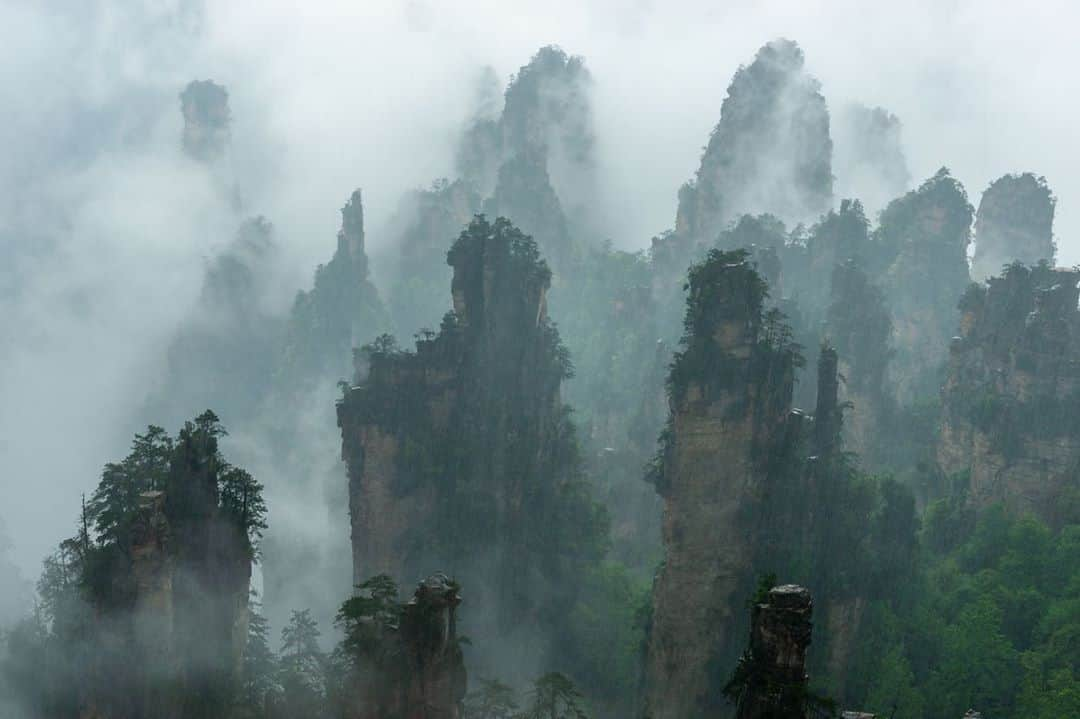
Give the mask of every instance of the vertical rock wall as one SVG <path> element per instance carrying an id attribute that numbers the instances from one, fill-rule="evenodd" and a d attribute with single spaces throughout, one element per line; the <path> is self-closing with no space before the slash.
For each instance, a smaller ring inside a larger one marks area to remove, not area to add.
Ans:
<path id="1" fill-rule="evenodd" d="M 662 529 L 667 558 L 655 582 L 646 671 L 646 715 L 652 719 L 702 717 L 709 703 L 717 701 L 718 688 L 709 668 L 712 657 L 731 655 L 736 644 L 733 632 L 740 593 L 751 570 L 756 526 L 762 511 L 762 497 L 771 462 L 783 457 L 790 410 L 794 359 L 786 348 L 771 343 L 761 317 L 765 287 L 744 252 L 715 253 L 691 271 L 687 317 L 687 342 L 677 355 L 669 378 L 670 424 L 663 441 L 656 483 L 665 504 Z"/>
<path id="2" fill-rule="evenodd" d="M 999 501 L 1015 512 L 1031 511 L 1054 525 L 1080 518 L 1080 423 L 1076 419 L 1080 414 L 1080 312 L 1077 308 L 1080 271 L 1055 270 L 1044 264 L 1030 268 L 1015 263 L 984 285 L 972 285 L 961 303 L 960 334 L 952 342 L 948 379 L 942 395 L 943 411 L 937 462 L 945 473 L 970 472 L 969 495 L 979 508 Z"/>

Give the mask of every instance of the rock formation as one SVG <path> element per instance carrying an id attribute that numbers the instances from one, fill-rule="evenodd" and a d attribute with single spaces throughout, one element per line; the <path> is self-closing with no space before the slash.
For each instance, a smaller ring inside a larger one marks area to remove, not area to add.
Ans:
<path id="1" fill-rule="evenodd" d="M 357 579 L 379 572 L 402 578 L 427 574 L 439 566 L 453 566 L 461 580 L 493 590 L 485 603 L 476 602 L 477 621 L 491 621 L 502 634 L 537 618 L 537 612 L 560 584 L 560 576 L 598 542 L 603 530 L 582 482 L 573 429 L 558 393 L 570 364 L 546 312 L 546 294 L 551 275 L 534 242 L 501 217 L 492 224 L 480 215 L 459 237 L 446 258 L 453 269 L 452 291 L 454 311 L 446 316 L 439 332 L 420 337 L 415 352 L 401 351 L 386 337 L 367 347 L 357 385 L 347 391 L 338 408 L 343 456 L 348 465 L 354 573 Z"/>
<path id="2" fill-rule="evenodd" d="M 662 529 L 667 558 L 653 586 L 653 615 L 646 666 L 645 715 L 652 719 L 697 717 L 720 704 L 718 682 L 709 678 L 708 666 L 733 656 L 736 647 L 731 630 L 742 589 L 750 582 L 756 528 L 763 512 L 762 497 L 771 470 L 783 465 L 791 450 L 786 445 L 799 419 L 790 413 L 796 354 L 777 325 L 767 326 L 761 314 L 767 288 L 742 251 L 724 253 L 714 249 L 703 263 L 691 267 L 683 349 L 677 353 L 669 377 L 670 423 L 662 438 L 653 481 L 665 502 Z"/>
<path id="3" fill-rule="evenodd" d="M 180 94 L 181 109 L 184 120 L 182 147 L 189 156 L 202 162 L 211 162 L 220 158 L 224 153 L 228 143 L 230 118 L 227 89 L 211 80 L 191 81 Z"/>
<path id="4" fill-rule="evenodd" d="M 498 118 L 489 111 L 481 113 L 465 133 L 458 151 L 459 173 L 486 195 L 494 190 L 499 169 L 505 162 L 523 153 L 535 153 L 543 157 L 550 173 L 554 190 L 574 215 L 577 203 L 585 203 L 593 197 L 595 178 L 594 135 L 590 95 L 592 81 L 581 57 L 569 56 L 557 46 L 547 46 L 540 49 L 527 65 L 522 66 L 506 88 L 504 105 Z M 481 102 L 490 105 L 485 91 Z"/>
<path id="5" fill-rule="evenodd" d="M 738 682 L 736 719 L 806 719 L 809 715 L 808 699 L 807 652 L 811 641 L 812 627 L 811 618 L 813 606 L 809 590 L 795 585 L 782 585 L 769 590 L 764 598 L 753 604 L 749 647 L 741 660 L 733 682 Z"/>
<path id="6" fill-rule="evenodd" d="M 507 160 L 499 167 L 498 178 L 493 195 L 484 204 L 484 210 L 488 215 L 506 217 L 535 239 L 538 246 L 559 270 L 566 270 L 572 258 L 572 245 L 566 217 L 559 199 L 549 178 L 547 154 L 541 150 L 528 147 Z"/>
<path id="7" fill-rule="evenodd" d="M 1000 274 L 1003 266 L 1015 262 L 1033 265 L 1045 260 L 1053 265 L 1056 249 L 1053 237 L 1053 221 L 1056 202 L 1044 178 L 1028 173 L 1020 175 L 1006 175 L 994 181 L 982 195 L 975 221 L 975 251 L 972 263 L 972 278 L 979 282 Z"/>
<path id="8" fill-rule="evenodd" d="M 365 248 L 364 218 L 361 192 L 358 188 L 341 210 L 342 224 L 337 236 L 337 248 L 330 262 L 317 268 L 312 289 L 298 293 L 289 316 L 278 384 L 285 387 L 300 388 L 320 380 L 336 381 L 348 376 L 353 348 L 359 346 L 386 328 L 387 322 L 384 309 L 369 275 L 368 259 Z"/>
<path id="9" fill-rule="evenodd" d="M 831 297 L 826 322 L 826 335 L 836 348 L 839 358 L 839 372 L 845 380 L 841 388 L 841 400 L 847 407 L 844 425 L 844 442 L 847 449 L 856 452 L 866 463 L 875 464 L 881 452 L 881 445 L 890 440 L 879 433 L 889 410 L 890 398 L 886 384 L 888 365 L 891 356 L 890 341 L 892 321 L 880 290 L 874 286 L 856 261 L 850 259 L 833 267 L 831 282 Z"/>
<path id="10" fill-rule="evenodd" d="M 956 304 L 970 282 L 966 255 L 970 239 L 972 209 L 963 187 L 943 168 L 917 189 L 890 203 L 882 214 L 866 266 L 869 274 L 883 290 L 893 318 L 893 346 L 897 353 L 890 369 L 897 397 L 903 405 L 938 394 L 942 379 L 941 373 L 948 356 L 948 343 L 956 324 Z"/>
<path id="11" fill-rule="evenodd" d="M 533 237 L 558 273 L 565 270 L 571 256 L 571 237 L 595 234 L 596 192 L 594 141 L 590 97 L 591 79 L 581 58 L 569 56 L 554 45 L 541 48 L 507 85 L 502 113 L 495 117 L 481 113 L 466 130 L 457 153 L 460 174 L 486 197 L 483 211 L 492 216 L 505 216 Z"/>
<path id="12" fill-rule="evenodd" d="M 381 596 L 362 585 L 359 596 L 345 604 L 344 612 L 351 615 L 346 624 L 346 646 L 354 661 L 344 712 L 345 719 L 462 719 L 467 685 L 466 669 L 456 627 L 456 610 L 461 601 L 457 584 L 442 574 L 435 574 L 420 583 L 409 603 L 400 606 L 393 597 Z"/>
<path id="13" fill-rule="evenodd" d="M 723 712 L 722 676 L 735 664 L 739 649 L 731 627 L 744 602 L 753 596 L 755 576 L 774 571 L 796 578 L 821 596 L 826 638 L 818 654 L 822 673 L 840 686 L 849 666 L 867 599 L 875 596 L 882 571 L 900 572 L 910 564 L 915 540 L 902 534 L 914 521 L 914 500 L 897 483 L 884 482 L 879 492 L 860 480 L 844 450 L 840 368 L 841 355 L 826 343 L 818 353 L 815 412 L 812 417 L 792 407 L 794 374 L 803 359 L 780 310 L 765 309 L 766 287 L 747 251 L 712 251 L 690 270 L 684 337 L 667 377 L 670 414 L 650 476 L 664 502 L 662 533 L 666 557 L 655 581 L 645 672 L 645 715 L 651 719 L 715 716 Z"/>
<path id="14" fill-rule="evenodd" d="M 217 451 L 217 438 L 222 431 L 212 412 L 186 424 L 174 443 L 154 432 L 136 438 L 136 450 L 122 464 L 110 465 L 89 510 L 102 534 L 97 545 L 89 548 L 81 579 L 95 613 L 83 639 L 93 646 L 93 664 L 86 669 L 82 716 L 105 719 L 174 718 L 220 715 L 231 703 L 247 637 L 249 586 L 254 555 L 253 540 L 264 524 L 260 487 L 245 471 L 228 465 Z M 136 505 L 123 514 L 121 489 L 136 492 Z"/>
<path id="15" fill-rule="evenodd" d="M 451 305 L 446 289 L 451 279 L 451 272 L 444 259 L 452 241 L 471 220 L 480 207 L 480 196 L 468 182 L 459 180 L 452 183 L 440 179 L 428 189 L 410 192 L 403 199 L 395 217 L 397 228 L 395 244 L 401 250 L 396 270 L 398 278 L 390 293 L 387 305 L 392 312 L 396 331 L 407 335 L 422 327 L 436 327 Z"/>
<path id="16" fill-rule="evenodd" d="M 835 151 L 833 164 L 839 196 L 858 196 L 876 214 L 888 201 L 909 191 L 911 178 L 903 146 L 901 121 L 894 115 L 882 107 L 869 107 L 859 104 L 851 104 L 832 114 L 832 131 Z"/>
<path id="17" fill-rule="evenodd" d="M 760 48 L 752 63 L 737 70 L 722 105 L 720 120 L 711 134 L 695 179 L 680 190 L 675 232 L 710 242 L 730 222 L 742 214 L 770 213 L 790 223 L 811 220 L 828 208 L 832 198 L 832 142 L 829 131 L 829 114 L 818 82 L 805 72 L 803 51 L 794 42 L 777 39 Z"/>
<path id="18" fill-rule="evenodd" d="M 1051 269 L 1046 263 L 1033 267 L 1011 264 L 1002 276 L 969 288 L 961 303 L 960 334 L 952 342 L 948 378 L 942 395 L 943 409 L 938 461 L 944 473 L 970 472 L 969 495 L 978 508 L 997 501 L 1016 512 L 1033 512 L 1053 525 L 1080 520 L 1080 426 L 1075 419 L 1080 411 L 1080 312 L 1077 307 L 1080 271 Z"/>

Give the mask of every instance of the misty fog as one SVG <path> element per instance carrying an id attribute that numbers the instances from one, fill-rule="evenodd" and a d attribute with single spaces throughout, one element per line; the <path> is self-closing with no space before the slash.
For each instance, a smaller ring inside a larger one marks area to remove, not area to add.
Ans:
<path id="1" fill-rule="evenodd" d="M 858 196 L 872 224 L 887 204 L 947 166 L 977 206 L 982 190 L 1006 172 L 1043 175 L 1057 200 L 1054 229 L 1059 267 L 1080 263 L 1080 132 L 1080 48 L 1073 34 L 1080 12 L 1066 0 L 1029 4 L 964 0 L 914 2 L 637 0 L 283 2 L 5 0 L 0 5 L 0 353 L 0 625 L 30 607 L 43 558 L 75 531 L 81 496 L 90 496 L 106 463 L 127 454 L 132 434 L 152 422 L 174 434 L 204 392 L 222 394 L 234 384 L 178 387 L 168 369 L 192 360 L 175 354 L 178 336 L 232 337 L 256 315 L 282 334 L 298 292 L 312 289 L 316 269 L 334 255 L 343 206 L 357 187 L 363 190 L 363 233 L 372 281 L 384 305 L 394 296 L 405 194 L 457 176 L 459 138 L 472 121 L 498 117 L 508 81 L 544 46 L 556 44 L 587 67 L 594 164 L 584 180 L 553 161 L 549 169 L 558 194 L 588 196 L 591 215 L 584 223 L 617 249 L 637 252 L 676 222 L 680 186 L 695 174 L 734 73 L 775 37 L 797 40 L 831 117 L 833 201 Z M 221 415 L 224 453 L 267 485 L 270 528 L 263 553 L 288 543 L 305 579 L 267 611 L 276 634 L 291 608 L 310 607 L 327 622 L 351 586 L 347 482 L 331 384 L 323 383 L 302 395 L 272 394 L 248 416 Z M 204 162 L 184 150 L 180 93 L 192 80 L 212 80 L 228 90 L 228 126 L 220 156 Z M 207 298 L 207 278 L 232 254 L 257 271 L 242 301 L 252 315 L 219 315 Z M 255 216 L 266 221 L 265 245 L 244 244 L 237 232 Z M 341 359 L 327 371 L 349 382 L 351 368 Z M 265 575 L 256 569 L 256 587 L 275 582 L 272 558 Z M 450 306 L 449 270 L 437 293 Z M 407 346 L 410 332 L 382 321 Z M 817 209 L 785 222 L 815 222 Z M 656 331 L 657 339 L 675 340 L 677 328 Z M 288 452 L 266 439 L 289 435 Z M 553 312 L 566 306 L 555 282 Z M 268 406 L 291 418 L 266 417 Z M 355 347 L 375 337 L 352 337 Z"/>

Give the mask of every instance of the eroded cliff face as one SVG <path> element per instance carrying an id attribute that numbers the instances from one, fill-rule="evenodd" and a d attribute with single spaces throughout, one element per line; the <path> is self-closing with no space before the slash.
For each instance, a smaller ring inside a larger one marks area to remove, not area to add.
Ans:
<path id="1" fill-rule="evenodd" d="M 1053 221 L 1056 201 L 1043 177 L 1037 177 L 1030 172 L 1019 175 L 1006 175 L 994 181 L 982 195 L 975 220 L 975 250 L 972 262 L 972 279 L 982 281 L 1001 273 L 1003 266 L 1016 262 L 1031 265 L 1044 261 L 1053 264 L 1056 251 L 1053 235 Z"/>
<path id="2" fill-rule="evenodd" d="M 664 501 L 662 532 L 667 557 L 654 585 L 652 625 L 647 648 L 645 714 L 652 719 L 700 717 L 720 701 L 716 678 L 709 675 L 714 656 L 728 657 L 734 653 L 733 627 L 740 596 L 751 571 L 755 532 L 771 465 L 783 462 L 791 418 L 790 407 L 794 374 L 794 352 L 762 322 L 762 308 L 766 287 L 743 252 L 725 253 L 714 251 L 705 262 L 691 269 L 684 349 L 677 354 L 669 377 L 670 423 L 664 435 L 654 480 Z"/>
<path id="3" fill-rule="evenodd" d="M 366 348 L 364 373 L 339 403 L 338 416 L 349 477 L 355 579 L 381 572 L 407 578 L 452 565 L 461 581 L 492 589 L 471 615 L 505 635 L 538 618 L 540 606 L 550 611 L 563 574 L 580 561 L 603 531 L 585 490 L 570 422 L 558 393 L 570 366 L 545 308 L 550 274 L 533 241 L 502 218 L 492 223 L 479 216 L 461 235 L 447 256 L 453 271 L 452 294 L 454 311 L 446 316 L 439 332 L 422 335 L 413 353 L 400 350 L 386 337 Z"/>
<path id="4" fill-rule="evenodd" d="M 1080 271 L 1052 269 L 1046 263 L 1031 268 L 1015 263 L 983 285 L 972 285 L 962 300 L 959 334 L 952 342 L 948 379 L 942 395 L 943 409 L 938 461 L 944 473 L 970 472 L 969 497 L 980 508 L 999 501 L 1014 512 L 1033 512 L 1054 526 L 1080 519 L 1080 426 L 1076 419 L 1080 410 L 1080 312 L 1077 308 Z"/>

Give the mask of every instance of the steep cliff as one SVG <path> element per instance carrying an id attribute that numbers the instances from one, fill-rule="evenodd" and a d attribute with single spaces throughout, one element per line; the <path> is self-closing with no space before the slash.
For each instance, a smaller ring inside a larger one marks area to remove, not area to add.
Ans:
<path id="1" fill-rule="evenodd" d="M 764 511 L 763 499 L 770 473 L 784 465 L 791 454 L 789 439 L 793 429 L 790 408 L 797 354 L 777 320 L 763 320 L 762 307 L 768 290 L 743 251 L 724 253 L 713 249 L 704 262 L 691 267 L 682 349 L 676 354 L 668 381 L 671 412 L 669 425 L 662 438 L 653 479 L 665 503 L 662 528 L 666 559 L 656 580 L 646 666 L 645 714 L 652 719 L 702 716 L 720 703 L 718 679 L 710 677 L 710 667 L 736 654 L 732 625 L 742 589 L 751 581 L 756 528 Z"/>
<path id="2" fill-rule="evenodd" d="M 563 579 L 582 561 L 600 550 L 605 529 L 603 519 L 585 492 L 572 424 L 559 397 L 560 385 L 569 372 L 569 359 L 545 310 L 550 274 L 533 241 L 502 217 L 492 224 L 480 215 L 459 236 L 446 258 L 453 269 L 453 312 L 446 315 L 439 332 L 420 337 L 414 353 L 400 350 L 386 337 L 365 348 L 358 384 L 347 391 L 338 406 L 343 456 L 348 465 L 355 578 L 378 573 L 404 577 L 428 574 L 440 566 L 451 566 L 462 581 L 491 589 L 473 608 L 470 619 L 505 637 L 530 622 L 552 622 L 572 588 Z"/>
<path id="3" fill-rule="evenodd" d="M 1056 202 L 1044 178 L 1028 173 L 1018 175 L 1006 175 L 994 181 L 982 195 L 975 220 L 975 250 L 972 262 L 972 278 L 979 282 L 1000 274 L 1003 266 L 1015 262 L 1033 265 L 1044 260 L 1052 264 L 1056 251 L 1053 235 L 1053 221 Z"/>
<path id="4" fill-rule="evenodd" d="M 1080 406 L 1080 312 L 1077 308 L 1080 271 L 1051 269 L 1046 263 L 1031 268 L 1015 263 L 983 285 L 972 285 L 961 302 L 960 335 L 953 340 L 947 381 L 942 396 L 943 406 L 938 461 L 944 473 L 969 472 L 969 496 L 978 508 L 999 501 L 1015 512 L 1033 512 L 1054 526 L 1080 520 L 1080 425 L 1076 420 Z"/>
<path id="5" fill-rule="evenodd" d="M 767 287 L 747 252 L 714 250 L 690 271 L 684 336 L 668 377 L 670 415 L 650 477 L 664 501 L 663 540 L 666 557 L 654 584 L 645 673 L 645 713 L 650 719 L 719 716 L 725 711 L 721 691 L 725 675 L 735 665 L 739 649 L 731 628 L 744 602 L 753 596 L 755 577 L 774 572 L 797 579 L 820 597 L 826 636 L 812 656 L 820 676 L 842 694 L 868 599 L 887 597 L 911 566 L 914 554 L 914 501 L 909 492 L 893 480 L 874 480 L 859 474 L 843 446 L 845 404 L 841 398 L 840 353 L 826 343 L 819 351 L 813 416 L 792 407 L 793 385 L 802 357 L 780 310 L 765 308 Z"/>
<path id="6" fill-rule="evenodd" d="M 889 369 L 897 398 L 902 404 L 909 404 L 920 398 L 936 396 L 940 388 L 943 368 L 948 356 L 948 343 L 956 324 L 956 305 L 970 281 L 967 260 L 973 209 L 962 186 L 943 168 L 917 189 L 890 203 L 882 213 L 866 268 L 884 292 L 893 320 L 892 344 L 897 353 Z"/>
<path id="7" fill-rule="evenodd" d="M 80 716 L 106 719 L 173 718 L 220 715 L 231 706 L 247 636 L 249 586 L 257 538 L 265 526 L 261 486 L 246 472 L 223 461 L 216 441 L 224 431 L 209 411 L 185 425 L 174 441 L 154 426 L 144 435 L 137 435 L 132 454 L 122 462 L 108 465 L 98 488 L 84 512 L 82 534 L 73 541 L 80 549 L 79 582 L 93 611 L 79 639 L 91 647 L 92 660 L 81 680 Z"/>
<path id="8" fill-rule="evenodd" d="M 759 50 L 752 63 L 737 70 L 722 105 L 720 120 L 710 137 L 694 180 L 680 190 L 675 232 L 710 241 L 732 220 L 745 213 L 771 213 L 788 222 L 810 221 L 829 206 L 832 198 L 832 142 L 829 132 L 829 114 L 818 82 L 805 72 L 803 51 L 794 42 L 781 39 L 768 43 Z"/>

